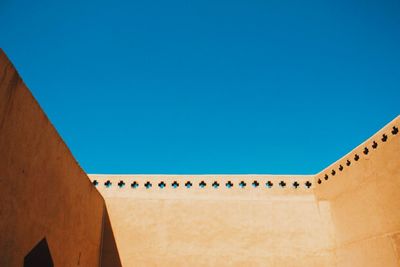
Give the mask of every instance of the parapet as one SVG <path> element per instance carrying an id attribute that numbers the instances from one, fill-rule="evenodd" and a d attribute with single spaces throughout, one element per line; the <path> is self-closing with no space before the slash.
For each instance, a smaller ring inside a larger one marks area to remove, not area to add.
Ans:
<path id="1" fill-rule="evenodd" d="M 173 266 L 249 266 L 399 266 L 400 214 L 400 163 L 399 159 L 400 141 L 398 130 L 400 126 L 399 116 L 374 135 L 339 160 L 315 175 L 221 175 L 217 174 L 201 175 L 113 175 L 96 174 L 89 175 L 93 185 L 104 197 L 111 216 L 117 244 L 121 244 L 119 251 L 123 265 L 150 266 L 154 265 Z M 134 237 L 140 237 L 137 243 Z"/>
<path id="2" fill-rule="evenodd" d="M 361 184 L 368 182 L 368 178 L 374 178 L 375 176 L 368 173 L 372 167 L 370 163 L 377 163 L 376 159 L 385 161 L 374 169 L 375 175 L 381 172 L 385 172 L 388 168 L 387 163 L 394 164 L 399 164 L 396 155 L 400 153 L 396 150 L 399 143 L 399 139 L 400 116 L 398 116 L 390 122 L 375 134 L 369 138 L 343 157 L 315 175 L 314 183 L 316 196 L 320 199 L 329 199 L 339 194 L 345 190 L 351 190 L 358 187 Z M 385 155 L 388 150 L 394 150 L 394 154 L 389 156 Z M 384 179 L 397 179 L 396 175 Z"/>
<path id="3" fill-rule="evenodd" d="M 105 197 L 140 197 L 144 198 L 157 196 L 166 198 L 171 197 L 205 197 L 209 196 L 220 197 L 265 197 L 274 195 L 291 194 L 312 194 L 314 176 L 301 175 L 107 175 L 91 174 L 89 177 L 94 185 L 101 193 Z"/>
<path id="4" fill-rule="evenodd" d="M 0 51 L 0 266 L 36 266 L 43 256 L 47 265 L 64 266 L 306 266 L 400 267 L 400 133 L 400 117 L 396 118 L 381 130 L 345 156 L 316 175 L 266 175 L 262 174 L 232 175 L 213 174 L 201 175 L 123 175 L 85 174 L 35 100 L 4 53 Z"/>

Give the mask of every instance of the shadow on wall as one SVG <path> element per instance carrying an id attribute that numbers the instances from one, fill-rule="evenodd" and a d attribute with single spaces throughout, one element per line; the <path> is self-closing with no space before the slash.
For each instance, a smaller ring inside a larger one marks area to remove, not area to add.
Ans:
<path id="1" fill-rule="evenodd" d="M 45 238 L 43 238 L 25 257 L 24 260 L 24 267 L 35 267 L 39 266 L 44 267 L 52 267 L 54 266 L 50 251 L 47 242 Z"/>
<path id="2" fill-rule="evenodd" d="M 101 254 L 101 266 L 108 267 L 122 267 L 122 266 L 115 239 L 110 220 L 108 212 L 106 207 L 104 208 L 103 227 L 102 249 Z"/>
<path id="3" fill-rule="evenodd" d="M 108 267 L 122 267 L 112 228 L 108 213 L 106 206 L 104 209 L 103 226 L 103 233 L 101 255 L 101 266 Z M 54 267 L 54 265 L 49 247 L 46 238 L 43 238 L 24 258 L 24 267 Z"/>

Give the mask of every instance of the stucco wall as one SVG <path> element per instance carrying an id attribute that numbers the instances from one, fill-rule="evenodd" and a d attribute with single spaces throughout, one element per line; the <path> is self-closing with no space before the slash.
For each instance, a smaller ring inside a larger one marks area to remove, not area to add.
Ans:
<path id="1" fill-rule="evenodd" d="M 99 266 L 100 260 L 101 238 L 104 201 L 77 163 L 64 143 L 16 72 L 4 53 L 0 49 L 0 266 L 23 266 L 24 258 L 40 240 L 46 238 L 50 251 L 55 266 Z"/>
<path id="2" fill-rule="evenodd" d="M 315 193 L 321 204 L 329 206 L 332 216 L 336 245 L 337 266 L 362 267 L 381 267 L 400 266 L 400 134 L 396 129 L 400 128 L 400 118 L 399 116 L 380 131 L 344 157 L 324 170 L 315 177 Z"/>
<path id="3" fill-rule="evenodd" d="M 323 205 L 318 206 L 311 187 L 307 188 L 304 183 L 312 180 L 313 176 L 223 175 L 190 175 L 186 176 L 172 175 L 90 175 L 91 180 L 98 183 L 97 187 L 105 198 L 115 235 L 116 242 L 123 266 L 319 266 L 334 266 L 333 239 L 331 232 L 329 211 Z M 153 186 L 147 189 L 143 186 L 149 180 Z M 186 181 L 191 181 L 193 187 L 185 188 Z M 228 189 L 225 185 L 229 180 L 234 186 Z M 211 187 L 215 180 L 220 184 L 218 188 Z M 174 181 L 180 182 L 177 188 L 171 187 Z M 207 184 L 204 188 L 198 187 L 202 180 Z M 270 189 L 266 185 L 268 180 L 274 184 Z M 239 185 L 242 180 L 247 184 L 243 189 Z M 167 185 L 163 189 L 158 186 L 162 181 Z M 117 184 L 123 180 L 125 184 L 121 189 Z M 131 184 L 136 181 L 139 186 L 132 189 Z M 258 181 L 259 187 L 252 186 L 254 180 Z M 108 188 L 104 185 L 108 180 L 112 183 Z M 280 181 L 287 183 L 284 188 L 279 185 Z M 298 188 L 292 187 L 296 180 L 299 184 Z"/>
<path id="4" fill-rule="evenodd" d="M 124 266 L 242 266 L 324 266 L 357 267 L 400 266 L 400 140 L 398 130 L 400 126 L 400 116 L 365 142 L 345 156 L 315 176 L 223 175 L 189 175 L 185 176 L 171 175 L 90 175 L 91 180 L 98 182 L 97 187 L 105 198 L 115 233 L 117 246 Z M 228 190 L 225 185 L 227 181 L 232 181 L 234 186 Z M 270 180 L 275 185 L 270 189 L 264 185 Z M 248 184 L 244 189 L 238 186 L 241 180 Z M 260 183 L 257 188 L 250 186 L 255 179 Z M 191 181 L 193 186 L 189 189 L 184 186 L 187 181 Z M 310 188 L 303 186 L 307 180 L 313 182 Z M 286 181 L 286 188 L 279 187 L 280 181 Z M 174 181 L 180 182 L 178 188 L 171 187 Z M 144 184 L 151 181 L 152 187 L 145 189 Z M 202 180 L 208 185 L 203 188 L 198 187 Z M 220 184 L 218 188 L 211 187 L 215 180 Z M 294 180 L 301 185 L 297 188 L 292 187 Z M 133 182 L 138 184 L 137 188 L 130 187 Z M 164 188 L 158 187 L 161 182 L 166 183 Z M 118 186 L 119 181 L 124 181 L 124 186 Z M 111 182 L 110 186 L 106 186 L 107 181 Z"/>
<path id="5" fill-rule="evenodd" d="M 400 266 L 400 133 L 400 116 L 350 153 L 315 176 L 239 175 L 91 175 L 89 180 L 47 118 L 2 51 L 0 49 L 0 266 L 22 266 L 24 258 L 40 240 L 46 239 L 55 266 L 152 266 L 322 266 L 381 267 Z M 175 181 L 180 184 L 175 189 L 172 185 Z M 185 186 L 187 180 L 191 183 L 190 189 Z M 153 185 L 148 188 L 144 186 L 148 181 Z M 226 186 L 229 180 L 232 184 L 231 189 Z M 203 181 L 206 185 L 202 188 L 198 185 Z M 240 188 L 241 180 L 247 185 Z M 106 200 L 105 204 L 96 187 Z M 133 181 L 139 186 L 131 188 Z M 259 186 L 252 186 L 255 180 Z M 215 181 L 219 187 L 212 187 Z M 282 180 L 286 186 L 279 185 Z"/>

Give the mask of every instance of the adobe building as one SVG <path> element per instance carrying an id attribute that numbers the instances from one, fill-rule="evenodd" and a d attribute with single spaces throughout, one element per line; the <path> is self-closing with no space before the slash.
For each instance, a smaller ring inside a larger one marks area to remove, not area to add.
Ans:
<path id="1" fill-rule="evenodd" d="M 342 158 L 315 175 L 105 175 L 101 174 L 87 175 L 78 164 L 4 53 L 0 50 L 0 266 L 129 266 L 242 266 L 391 267 L 400 266 L 400 144 L 400 117 L 395 118 L 374 135 Z"/>

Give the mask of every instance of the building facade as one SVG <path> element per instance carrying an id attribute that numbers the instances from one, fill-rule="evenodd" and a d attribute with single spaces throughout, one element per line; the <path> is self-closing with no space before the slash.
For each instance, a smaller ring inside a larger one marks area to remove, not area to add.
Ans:
<path id="1" fill-rule="evenodd" d="M 315 175 L 264 175 L 258 174 L 238 175 L 124 175 L 86 174 L 80 167 L 4 53 L 0 52 L 0 266 L 252 266 L 338 266 L 365 267 L 400 266 L 400 140 L 399 135 L 400 117 L 396 118 L 367 140 L 339 160 Z"/>

